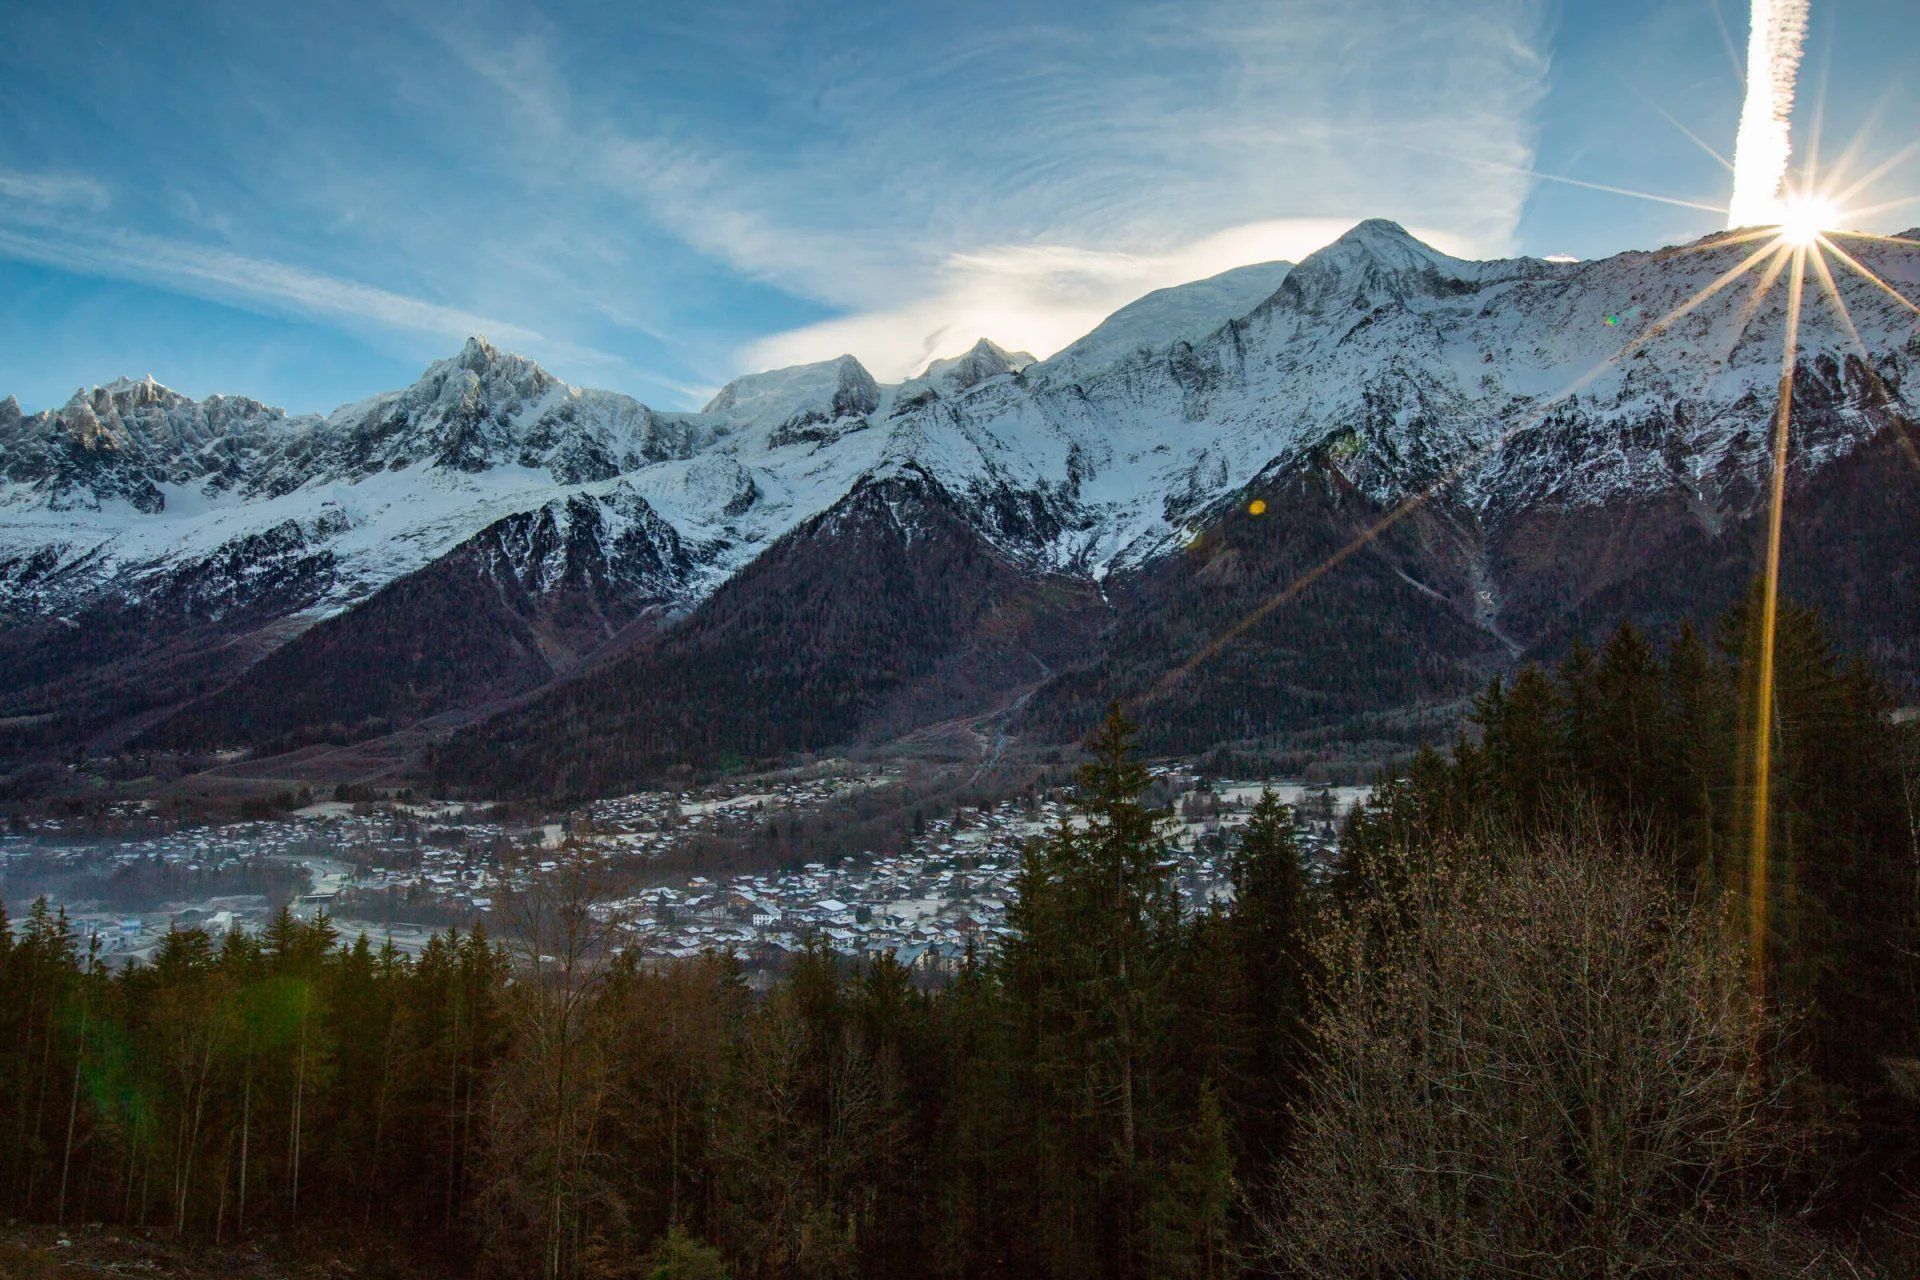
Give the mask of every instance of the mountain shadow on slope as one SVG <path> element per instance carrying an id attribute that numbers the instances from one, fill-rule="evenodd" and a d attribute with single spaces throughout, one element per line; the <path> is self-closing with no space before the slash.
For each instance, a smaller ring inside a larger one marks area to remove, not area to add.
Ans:
<path id="1" fill-rule="evenodd" d="M 337 562 L 314 529 L 291 522 L 229 542 L 214 556 L 149 576 L 139 594 L 99 596 L 69 616 L 50 615 L 27 604 L 61 574 L 85 573 L 87 566 L 60 566 L 49 556 L 0 556 L 0 580 L 20 606 L 0 613 L 0 760 L 69 749 L 100 735 L 127 735 L 142 722 L 220 686 L 285 636 L 286 619 L 316 603 L 335 581 Z"/>

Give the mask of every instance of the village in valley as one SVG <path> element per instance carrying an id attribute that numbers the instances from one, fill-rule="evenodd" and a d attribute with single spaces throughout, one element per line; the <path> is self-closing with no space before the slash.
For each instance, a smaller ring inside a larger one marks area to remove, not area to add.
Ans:
<path id="1" fill-rule="evenodd" d="M 1007 912 L 1025 846 L 1070 816 L 1069 791 L 1049 788 L 988 804 L 918 812 L 893 847 L 826 852 L 760 838 L 899 782 L 888 767 L 830 761 L 798 771 L 600 800 L 566 813 L 525 818 L 491 805 L 340 794 L 271 819 L 163 828 L 134 803 L 115 807 L 107 823 L 18 818 L 0 837 L 0 898 L 17 917 L 39 896 L 66 914 L 82 950 L 106 965 L 150 957 L 171 928 L 258 932 L 283 904 L 304 919 L 325 913 L 341 936 L 417 954 L 435 933 L 482 924 L 497 937 L 515 930 L 515 904 L 577 867 L 594 869 L 594 913 L 618 948 L 654 964 L 711 952 L 732 955 L 755 986 L 783 972 L 793 952 L 821 944 L 853 959 L 890 955 L 928 985 L 944 981 L 1008 933 Z M 1200 778 L 1193 770 L 1162 764 L 1152 771 L 1183 909 L 1196 912 L 1232 896 L 1227 871 L 1233 831 L 1268 787 L 1293 810 L 1310 874 L 1325 867 L 1343 817 L 1367 792 L 1363 787 Z"/>

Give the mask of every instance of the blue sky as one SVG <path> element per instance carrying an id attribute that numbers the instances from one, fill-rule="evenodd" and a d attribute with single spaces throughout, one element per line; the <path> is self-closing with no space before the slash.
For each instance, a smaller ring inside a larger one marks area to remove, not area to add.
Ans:
<path id="1" fill-rule="evenodd" d="M 146 372 L 192 395 L 245 393 L 304 412 L 407 383 L 473 331 L 540 360 L 568 381 L 623 390 L 664 408 L 696 405 L 734 373 L 851 351 L 888 378 L 987 336 L 1046 355 L 1140 292 L 1251 261 L 1298 256 L 1364 216 L 1391 216 L 1454 252 L 1593 255 L 1690 239 L 1721 224 L 1714 212 L 1598 191 L 1560 178 L 1724 205 L 1737 114 L 1747 11 L 1736 0 L 1547 5 L 1510 0 L 1163 0 L 1151 3 L 450 3 L 6 2 L 0 30 L 0 387 L 30 410 L 62 403 L 77 386 Z M 1815 0 L 1794 136 L 1799 155 L 1860 140 L 1856 170 L 1908 146 L 1920 107 L 1920 7 L 1907 0 Z M 1920 158 L 1892 165 L 1855 204 L 1920 193 Z M 1865 217 L 1874 231 L 1920 224 L 1918 202 Z"/>

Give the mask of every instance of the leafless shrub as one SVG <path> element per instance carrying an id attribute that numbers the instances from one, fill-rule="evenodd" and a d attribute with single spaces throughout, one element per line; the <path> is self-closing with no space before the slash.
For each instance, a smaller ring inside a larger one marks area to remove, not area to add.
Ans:
<path id="1" fill-rule="evenodd" d="M 1406 864 L 1327 937 L 1328 1011 L 1317 1027 L 1318 1060 L 1301 1113 L 1297 1151 L 1281 1173 L 1285 1211 L 1268 1224 L 1267 1239 L 1281 1268 L 1306 1276 L 1757 1277 L 1851 1274 L 1778 1211 L 1778 1179 L 1806 1142 L 1781 1105 L 1791 1083 L 1761 1059 L 1775 1028 L 1747 985 L 1741 950 L 1717 916 L 1674 899 L 1638 852 L 1570 836 L 1519 849 L 1468 852 Z"/>

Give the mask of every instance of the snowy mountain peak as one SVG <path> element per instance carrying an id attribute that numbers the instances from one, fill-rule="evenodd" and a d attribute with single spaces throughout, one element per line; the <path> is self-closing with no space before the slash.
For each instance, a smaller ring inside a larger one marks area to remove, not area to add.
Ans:
<path id="1" fill-rule="evenodd" d="M 957 356 L 936 358 L 914 380 L 936 383 L 957 391 L 967 389 L 991 377 L 1020 370 L 1035 363 L 1035 358 L 1026 351 L 1010 352 L 983 336 L 966 352 Z"/>
<path id="2" fill-rule="evenodd" d="M 1551 500 L 1597 504 L 1617 493 L 1682 484 L 1706 507 L 1738 509 L 1763 458 L 1750 445 L 1778 372 L 1778 306 L 1742 313 L 1743 291 L 1728 290 L 1615 363 L 1628 335 L 1702 289 L 1745 248 L 1724 240 L 1567 265 L 1524 259 L 1472 263 L 1443 254 L 1387 220 L 1367 220 L 1298 265 L 1259 263 L 1144 296 L 1041 364 L 987 340 L 930 364 L 913 384 L 885 387 L 852 355 L 735 378 L 698 414 L 656 412 L 616 392 L 576 388 L 477 335 L 411 385 L 317 416 L 292 417 L 238 396 L 192 401 L 146 377 L 79 391 L 65 407 L 29 416 L 0 400 L 0 579 L 9 546 L 87 556 L 88 574 L 211 553 L 242 534 L 345 516 L 329 602 L 415 568 L 494 519 L 556 500 L 554 491 L 630 483 L 693 556 L 688 598 L 711 589 L 798 523 L 835 505 L 863 479 L 920 466 L 973 512 L 990 541 L 1036 563 L 1124 568 L 1179 543 L 1196 520 L 1257 476 L 1290 466 L 1334 466 L 1357 491 L 1386 502 L 1472 462 L 1462 499 L 1490 511 Z M 1910 357 L 1910 312 L 1851 275 L 1839 282 L 1884 384 L 1898 398 Z M 1833 354 L 1837 412 L 1810 445 L 1836 458 L 1873 427 L 1876 399 L 1855 413 L 1843 353 L 1850 336 L 1820 312 L 1800 329 L 1804 351 Z M 1920 253 L 1885 241 L 1859 246 L 1861 259 L 1903 291 L 1920 284 Z M 1578 404 L 1558 399 L 1578 379 Z"/>
<path id="3" fill-rule="evenodd" d="M 1404 226 L 1391 219 L 1383 218 L 1370 218 L 1362 221 L 1342 235 L 1336 243 L 1360 243 L 1381 246 L 1400 246 L 1430 254 L 1437 252 L 1406 230 Z"/>
<path id="4" fill-rule="evenodd" d="M 491 375 L 518 378 L 532 377 L 552 381 L 551 377 L 534 360 L 498 349 L 483 335 L 473 335 L 468 338 L 461 351 L 452 362 L 459 367 L 483 377 Z"/>
<path id="5" fill-rule="evenodd" d="M 1462 260 L 1446 254 L 1417 239 L 1397 223 L 1386 219 L 1367 219 L 1330 244 L 1307 256 L 1289 275 L 1276 296 L 1303 311 L 1316 314 L 1348 306 L 1366 310 L 1390 301 L 1403 302 L 1416 297 L 1445 297 L 1510 278 L 1528 278 L 1553 272 L 1553 266 L 1531 259 Z"/>
<path id="6" fill-rule="evenodd" d="M 69 400 L 64 410 L 76 410 L 83 407 L 98 415 L 122 415 L 146 405 L 183 405 L 193 403 L 189 398 L 155 381 L 150 374 L 140 380 L 124 376 L 90 389 L 80 387 Z"/>
<path id="7" fill-rule="evenodd" d="M 1246 315 L 1278 291 L 1293 267 L 1286 261 L 1241 266 L 1204 279 L 1151 292 L 1113 313 L 1092 331 L 1036 367 L 1035 371 L 1051 381 L 1072 381 L 1143 352 L 1160 352 L 1177 342 L 1199 342 L 1230 320 Z"/>
<path id="8" fill-rule="evenodd" d="M 148 378 L 121 378 L 91 389 L 81 388 L 60 408 L 25 416 L 11 397 L 0 407 L 0 475 L 14 487 L 0 496 L 5 505 L 44 506 L 53 510 L 98 509 L 105 503 L 124 500 L 138 512 L 155 513 L 165 508 L 164 486 L 204 481 L 215 488 L 231 484 L 241 460 L 258 452 L 285 421 L 282 412 L 241 397 L 214 397 L 199 403 Z"/>
<path id="9" fill-rule="evenodd" d="M 415 385 L 337 409 L 299 452 L 320 458 L 319 475 L 352 476 L 424 463 L 437 469 L 473 474 L 504 465 L 544 469 L 561 485 L 605 480 L 625 470 L 689 453 L 697 431 L 686 419 L 657 416 L 643 404 L 619 393 L 571 387 L 530 359 L 502 351 L 477 335 L 453 358 L 433 363 Z"/>
<path id="10" fill-rule="evenodd" d="M 872 412 L 878 407 L 879 391 L 876 379 L 852 356 L 843 356 L 836 364 L 836 383 L 834 400 L 831 407 L 835 417 L 855 416 Z"/>
<path id="11" fill-rule="evenodd" d="M 563 384 L 532 359 L 501 351 L 480 335 L 469 338 L 458 355 L 452 359 L 439 361 L 429 366 L 415 389 L 432 385 L 441 389 L 451 385 L 462 388 L 481 383 L 493 394 L 515 394 L 529 398 L 544 395 Z M 459 375 L 471 375 L 471 383 Z"/>
<path id="12" fill-rule="evenodd" d="M 116 399 L 124 399 L 134 404 L 156 403 L 167 397 L 177 397 L 176 393 L 156 382 L 151 373 L 138 380 L 124 376 L 95 389 L 96 400 L 103 396 Z"/>
<path id="13" fill-rule="evenodd" d="M 825 421 L 872 412 L 879 404 L 879 384 L 858 360 L 849 354 L 839 358 L 743 376 L 727 384 L 706 406 L 704 412 L 733 420 L 788 424 L 804 418 Z"/>
<path id="14" fill-rule="evenodd" d="M 1328 245 L 1306 256 L 1290 277 L 1304 286 L 1325 277 L 1350 278 L 1360 273 L 1387 277 L 1408 273 L 1456 276 L 1454 269 L 1470 265 L 1442 253 L 1409 234 L 1400 224 L 1384 219 L 1371 219 L 1361 222 Z"/>

